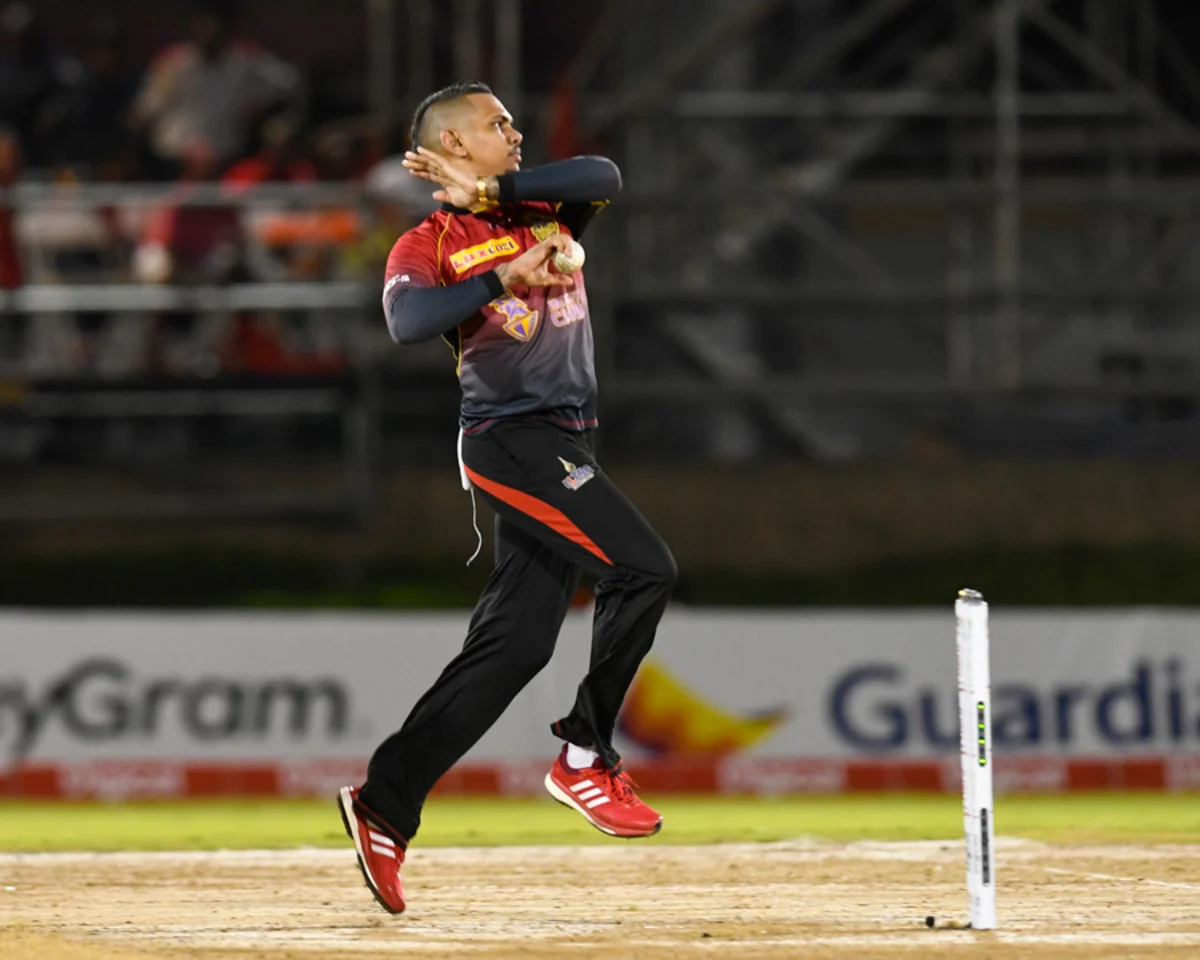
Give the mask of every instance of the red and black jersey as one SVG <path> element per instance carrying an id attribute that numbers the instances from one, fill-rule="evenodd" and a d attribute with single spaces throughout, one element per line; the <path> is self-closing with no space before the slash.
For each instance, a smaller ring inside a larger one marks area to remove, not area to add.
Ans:
<path id="1" fill-rule="evenodd" d="M 575 236 L 603 201 L 559 203 L 522 199 L 475 213 L 446 205 L 399 238 L 388 259 L 383 302 L 394 338 L 401 342 L 415 342 L 441 334 L 455 351 L 462 391 L 461 425 L 468 434 L 482 430 L 501 417 L 536 414 L 575 431 L 596 426 L 596 383 L 593 342 L 583 271 L 573 274 L 574 286 L 518 287 L 505 291 L 494 271 L 499 264 L 512 259 L 555 232 Z M 443 287 L 440 295 L 419 292 Z"/>

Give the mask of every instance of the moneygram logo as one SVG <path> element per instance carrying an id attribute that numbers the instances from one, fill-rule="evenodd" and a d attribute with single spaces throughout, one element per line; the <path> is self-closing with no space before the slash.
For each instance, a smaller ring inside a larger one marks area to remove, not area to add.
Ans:
<path id="1" fill-rule="evenodd" d="M 136 740 L 150 741 L 171 736 L 208 743 L 250 739 L 339 739 L 347 735 L 351 708 L 351 696 L 343 682 L 327 677 L 307 679 L 285 676 L 256 679 L 213 676 L 186 678 L 175 676 L 141 676 L 128 664 L 116 658 L 93 658 L 78 663 L 36 689 L 23 679 L 0 678 L 0 748 L 16 761 L 33 755 L 47 732 L 56 725 L 69 738 L 91 744 Z"/>

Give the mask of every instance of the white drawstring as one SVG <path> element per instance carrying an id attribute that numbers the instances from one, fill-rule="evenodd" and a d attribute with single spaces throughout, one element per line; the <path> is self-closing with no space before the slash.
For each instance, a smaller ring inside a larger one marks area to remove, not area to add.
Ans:
<path id="1" fill-rule="evenodd" d="M 478 557 L 482 549 L 483 543 L 482 535 L 477 522 L 477 507 L 473 487 L 470 491 L 472 507 L 472 525 L 477 537 L 477 546 L 475 551 L 465 564 L 468 566 Z"/>
<path id="2" fill-rule="evenodd" d="M 467 567 L 478 557 L 482 549 L 483 543 L 482 535 L 478 525 L 477 516 L 477 506 L 473 486 L 468 478 L 465 463 L 463 457 L 463 432 L 460 428 L 457 443 L 457 456 L 459 467 L 461 484 L 464 490 L 470 491 L 472 507 L 472 525 L 477 537 L 477 546 L 475 551 L 467 562 Z"/>

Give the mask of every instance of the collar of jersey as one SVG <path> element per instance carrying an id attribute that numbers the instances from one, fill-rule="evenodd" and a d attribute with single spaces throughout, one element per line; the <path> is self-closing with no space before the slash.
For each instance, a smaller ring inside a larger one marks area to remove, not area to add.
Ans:
<path id="1" fill-rule="evenodd" d="M 460 215 L 472 215 L 493 210 L 501 205 L 497 203 L 489 203 L 485 205 L 479 205 L 469 208 L 464 208 L 456 206 L 447 202 L 442 202 L 439 209 L 444 212 Z"/>

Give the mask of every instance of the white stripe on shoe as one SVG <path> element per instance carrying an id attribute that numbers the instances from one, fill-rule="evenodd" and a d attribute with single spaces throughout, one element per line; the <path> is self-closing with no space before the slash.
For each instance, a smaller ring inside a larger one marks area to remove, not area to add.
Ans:
<path id="1" fill-rule="evenodd" d="M 570 787 L 558 784 L 551 772 L 546 775 L 543 782 L 547 791 L 555 800 L 579 813 L 592 825 L 607 835 L 629 839 L 652 836 L 660 831 L 662 822 L 660 817 L 653 829 L 638 833 L 621 832 L 597 820 L 592 810 L 613 800 L 607 796 L 583 803 L 574 791 L 585 785 L 581 784 Z"/>
<path id="2" fill-rule="evenodd" d="M 396 855 L 394 847 L 389 847 L 373 842 L 371 844 L 371 848 L 375 853 L 391 857 L 394 859 Z"/>
<path id="3" fill-rule="evenodd" d="M 565 789 L 559 786 L 554 780 L 552 774 L 547 774 L 544 779 L 544 784 L 547 790 L 554 799 L 580 813 L 595 827 L 604 833 L 614 837 L 620 835 L 611 828 L 602 824 L 593 818 L 587 809 L 579 803 L 577 798 L 568 791 L 580 788 L 591 782 L 589 781 L 571 788 Z"/>
<path id="4" fill-rule="evenodd" d="M 578 794 L 578 798 L 582 801 L 586 801 L 603 794 L 603 789 L 596 787 L 585 792 Z"/>
<path id="5" fill-rule="evenodd" d="M 375 830 L 369 830 L 369 836 L 372 843 L 377 843 L 394 848 L 396 844 L 391 838 Z"/>
<path id="6" fill-rule="evenodd" d="M 583 790 L 595 786 L 591 780 L 585 780 L 570 787 L 571 792 L 578 793 Z"/>
<path id="7" fill-rule="evenodd" d="M 351 832 L 359 862 L 373 890 L 378 891 L 378 884 L 372 874 L 362 841 L 362 833 L 359 828 L 359 822 L 353 808 L 353 801 L 350 788 L 344 787 L 339 790 L 339 799 L 351 828 Z"/>

